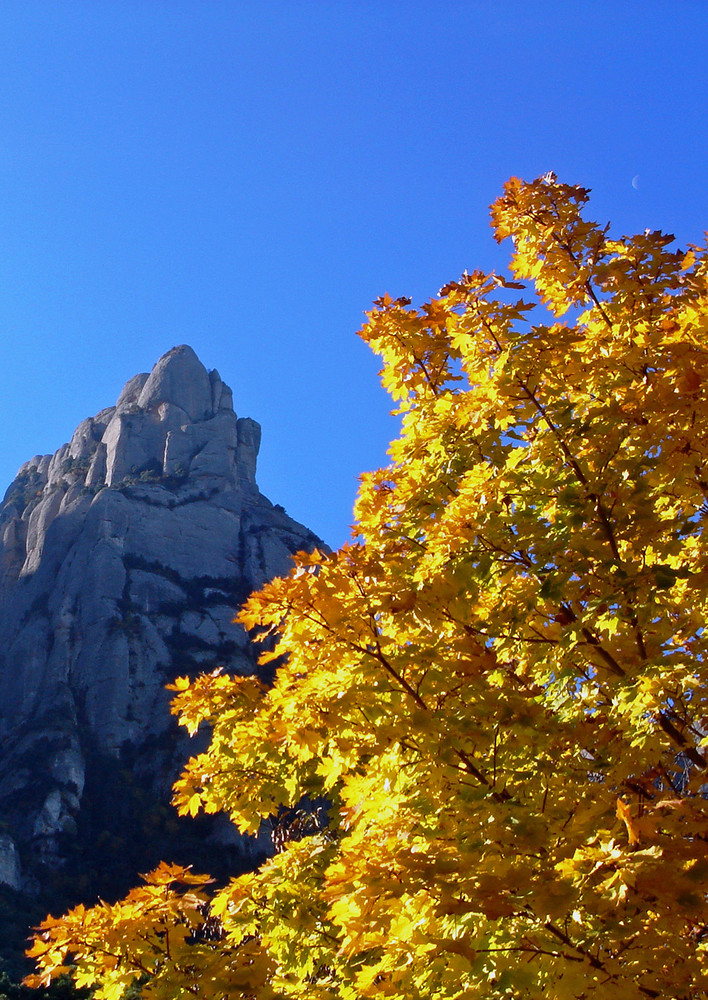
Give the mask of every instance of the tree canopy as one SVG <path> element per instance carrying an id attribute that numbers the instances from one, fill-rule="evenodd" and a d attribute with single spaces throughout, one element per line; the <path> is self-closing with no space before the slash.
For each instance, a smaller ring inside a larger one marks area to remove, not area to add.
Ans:
<path id="1" fill-rule="evenodd" d="M 589 193 L 548 175 L 529 184 L 512 178 L 491 210 L 496 240 L 512 239 L 511 279 L 478 271 L 464 274 L 419 309 L 403 298 L 379 298 L 361 334 L 383 361 L 383 383 L 397 403 L 403 426 L 387 467 L 363 476 L 356 506 L 356 540 L 333 554 L 299 554 L 291 577 L 273 581 L 244 605 L 239 620 L 271 644 L 263 657 L 281 659 L 273 685 L 218 673 L 175 682 L 174 710 L 191 732 L 208 722 L 211 745 L 190 761 L 174 792 L 181 812 L 224 811 L 242 831 L 255 832 L 266 817 L 280 817 L 278 851 L 260 869 L 214 889 L 206 876 L 164 865 L 120 903 L 79 909 L 44 923 L 31 950 L 39 966 L 35 986 L 71 969 L 79 984 L 99 983 L 97 997 L 114 1000 L 137 978 L 146 998 L 200 997 L 289 998 L 300 1000 L 535 998 L 624 1000 L 708 998 L 708 802 L 706 798 L 708 549 L 703 539 L 708 507 L 708 249 L 671 250 L 672 237 L 655 231 L 620 239 L 582 216 Z"/>

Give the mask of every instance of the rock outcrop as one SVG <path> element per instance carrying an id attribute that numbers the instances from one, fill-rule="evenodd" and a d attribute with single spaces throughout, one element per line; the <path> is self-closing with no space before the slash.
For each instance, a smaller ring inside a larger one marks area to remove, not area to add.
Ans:
<path id="1" fill-rule="evenodd" d="M 106 888 L 95 873 L 119 857 L 130 882 L 130 864 L 148 864 L 134 845 L 137 822 L 155 827 L 156 857 L 165 852 L 165 830 L 176 821 L 169 807 L 169 787 L 190 751 L 170 716 L 165 685 L 177 675 L 221 666 L 229 671 L 250 673 L 256 669 L 255 656 L 244 630 L 232 621 L 236 606 L 269 578 L 288 572 L 293 552 L 323 543 L 259 493 L 255 475 L 260 436 L 259 424 L 234 414 L 231 391 L 216 371 L 207 371 L 190 348 L 182 345 L 164 355 L 149 374 L 138 374 L 126 384 L 115 405 L 80 423 L 70 441 L 52 455 L 35 456 L 21 467 L 0 509 L 0 882 L 25 891 L 42 891 L 48 879 L 85 882 L 85 896 Z M 229 843 L 242 853 L 251 850 L 223 828 L 199 833 L 200 843 Z"/>

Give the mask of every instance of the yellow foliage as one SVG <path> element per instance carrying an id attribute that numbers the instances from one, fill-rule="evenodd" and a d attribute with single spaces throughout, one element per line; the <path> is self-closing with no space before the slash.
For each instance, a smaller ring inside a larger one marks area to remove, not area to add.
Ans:
<path id="1" fill-rule="evenodd" d="M 355 541 L 330 556 L 300 553 L 291 577 L 271 582 L 246 603 L 239 620 L 272 641 L 266 658 L 284 657 L 273 687 L 217 673 L 174 682 L 174 710 L 191 733 L 208 722 L 213 736 L 174 787 L 180 812 L 224 811 L 241 830 L 255 832 L 266 817 L 279 817 L 280 851 L 259 869 L 210 894 L 203 877 L 163 866 L 122 902 L 45 920 L 31 952 L 39 967 L 34 986 L 72 968 L 78 982 L 95 982 L 108 1000 L 137 978 L 146 997 L 179 996 L 362 1000 L 366 997 L 594 1000 L 708 997 L 708 800 L 706 796 L 708 550 L 703 542 L 708 490 L 708 250 L 670 251 L 671 236 L 649 232 L 619 241 L 581 216 L 589 193 L 548 176 L 529 184 L 513 178 L 492 210 L 495 236 L 513 240 L 512 277 L 467 272 L 418 310 L 405 299 L 379 298 L 361 334 L 383 361 L 382 378 L 403 417 L 388 467 L 361 477 Z"/>

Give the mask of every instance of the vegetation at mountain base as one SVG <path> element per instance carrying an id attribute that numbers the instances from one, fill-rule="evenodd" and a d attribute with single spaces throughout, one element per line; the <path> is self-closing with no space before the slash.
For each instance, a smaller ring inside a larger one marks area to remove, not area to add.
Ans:
<path id="1" fill-rule="evenodd" d="M 90 1000 L 91 992 L 86 989 L 77 989 L 67 975 L 55 980 L 49 987 L 42 991 L 42 995 L 48 1000 Z M 17 984 L 4 973 L 0 973 L 0 1000 L 37 1000 L 37 993 L 25 985 Z M 124 1000 L 129 1000 L 128 995 Z"/>
<path id="2" fill-rule="evenodd" d="M 271 644 L 263 658 L 283 658 L 273 684 L 215 673 L 175 683 L 174 710 L 191 733 L 208 723 L 212 742 L 190 761 L 174 790 L 181 813 L 225 812 L 241 830 L 254 832 L 265 817 L 281 816 L 278 851 L 256 871 L 219 885 L 187 868 L 162 864 L 122 901 L 45 919 L 32 948 L 39 986 L 68 971 L 79 985 L 98 984 L 96 997 L 116 1000 L 137 980 L 145 998 L 200 997 L 317 1000 L 499 998 L 602 1000 L 708 997 L 708 801 L 706 794 L 708 548 L 703 540 L 708 507 L 708 248 L 671 249 L 672 237 L 654 231 L 622 239 L 582 216 L 589 194 L 548 175 L 529 184 L 513 178 L 491 210 L 496 240 L 512 240 L 511 277 L 465 272 L 419 309 L 405 299 L 379 298 L 360 334 L 383 359 L 383 383 L 397 403 L 403 426 L 388 467 L 362 477 L 356 509 L 358 539 L 331 555 L 299 554 L 291 577 L 272 581 L 244 605 L 239 620 Z"/>

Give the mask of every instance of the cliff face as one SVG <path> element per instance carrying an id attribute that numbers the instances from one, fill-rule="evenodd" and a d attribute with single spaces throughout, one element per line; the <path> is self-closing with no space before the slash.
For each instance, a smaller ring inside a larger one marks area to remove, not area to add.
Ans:
<path id="1" fill-rule="evenodd" d="M 0 883 L 37 893 L 58 872 L 83 873 L 93 891 L 87 855 L 108 845 L 94 867 L 110 864 L 110 849 L 129 867 L 137 831 L 128 836 L 124 828 L 153 815 L 153 827 L 175 822 L 162 818 L 172 780 L 193 748 L 187 745 L 170 716 L 165 685 L 177 675 L 221 666 L 232 672 L 254 672 L 255 655 L 242 628 L 232 623 L 234 610 L 247 594 L 274 576 L 289 572 L 291 553 L 323 543 L 261 495 L 254 480 L 261 428 L 252 420 L 236 418 L 231 392 L 215 371 L 207 372 L 190 347 L 181 346 L 164 355 L 149 374 L 138 374 L 126 384 L 115 405 L 80 423 L 70 442 L 51 455 L 36 456 L 21 467 L 0 509 Z M 243 853 L 252 850 L 222 826 L 198 835 Z M 144 863 L 136 847 L 135 864 Z"/>

